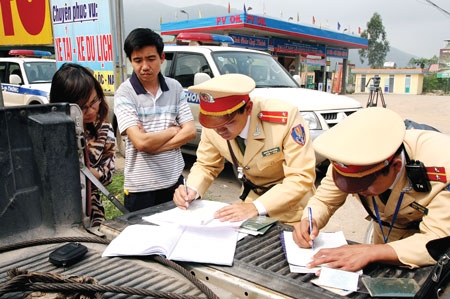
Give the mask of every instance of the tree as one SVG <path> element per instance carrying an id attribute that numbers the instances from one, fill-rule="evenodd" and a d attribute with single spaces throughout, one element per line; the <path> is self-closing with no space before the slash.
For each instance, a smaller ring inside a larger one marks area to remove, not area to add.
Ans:
<path id="1" fill-rule="evenodd" d="M 433 57 L 429 59 L 423 58 L 411 58 L 408 64 L 409 67 L 415 67 L 419 66 L 421 68 L 428 68 L 433 64 L 439 63 L 438 62 L 438 58 L 435 54 Z"/>
<path id="2" fill-rule="evenodd" d="M 383 67 L 384 61 L 386 56 L 390 49 L 389 43 L 386 39 L 386 33 L 382 21 L 381 16 L 375 12 L 370 20 L 367 24 L 367 29 L 362 32 L 360 36 L 368 39 L 368 48 L 359 50 L 360 59 L 361 63 L 365 62 L 366 57 L 371 68 L 379 68 Z"/>

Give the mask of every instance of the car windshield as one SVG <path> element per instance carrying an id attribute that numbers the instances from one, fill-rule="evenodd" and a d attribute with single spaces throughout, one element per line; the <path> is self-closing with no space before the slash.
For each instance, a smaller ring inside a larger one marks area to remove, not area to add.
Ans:
<path id="1" fill-rule="evenodd" d="M 286 70 L 274 59 L 270 56 L 264 54 L 233 51 L 220 51 L 222 52 L 213 53 L 213 58 L 221 74 L 234 73 L 238 73 L 250 76 L 256 81 L 256 87 L 288 87 L 290 88 L 299 86 Z"/>
<path id="2" fill-rule="evenodd" d="M 46 61 L 41 61 L 43 62 L 37 61 L 39 62 L 25 62 L 24 66 L 27 77 L 30 84 L 45 83 L 51 83 L 53 76 L 57 69 L 56 62 Z"/>

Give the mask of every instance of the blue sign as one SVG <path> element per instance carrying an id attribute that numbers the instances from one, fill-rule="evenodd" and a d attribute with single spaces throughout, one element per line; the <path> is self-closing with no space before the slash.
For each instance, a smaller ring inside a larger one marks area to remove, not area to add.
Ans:
<path id="1" fill-rule="evenodd" d="M 268 50 L 269 40 L 269 38 L 250 36 L 230 33 L 229 36 L 233 38 L 234 42 L 233 46 L 243 47 L 248 48 L 260 50 Z"/>

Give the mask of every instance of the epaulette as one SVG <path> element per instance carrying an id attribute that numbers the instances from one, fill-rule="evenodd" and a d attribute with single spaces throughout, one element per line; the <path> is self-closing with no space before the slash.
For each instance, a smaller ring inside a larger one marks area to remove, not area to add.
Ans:
<path id="1" fill-rule="evenodd" d="M 265 121 L 277 123 L 281 123 L 286 124 L 288 119 L 288 112 L 286 111 L 262 111 L 258 114 L 258 118 L 262 121 Z"/>
<path id="2" fill-rule="evenodd" d="M 434 181 L 446 182 L 447 181 L 445 169 L 444 167 L 426 167 L 426 169 L 429 180 Z"/>

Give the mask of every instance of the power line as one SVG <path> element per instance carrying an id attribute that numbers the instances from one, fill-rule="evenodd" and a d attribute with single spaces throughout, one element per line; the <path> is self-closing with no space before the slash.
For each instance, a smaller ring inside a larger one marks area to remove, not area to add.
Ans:
<path id="1" fill-rule="evenodd" d="M 442 8 L 430 0 L 425 0 L 425 1 L 433 6 L 445 14 L 450 17 L 450 12 L 449 12 L 446 10 Z"/>

